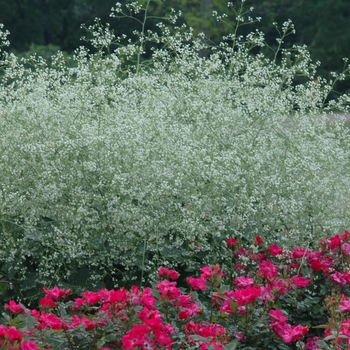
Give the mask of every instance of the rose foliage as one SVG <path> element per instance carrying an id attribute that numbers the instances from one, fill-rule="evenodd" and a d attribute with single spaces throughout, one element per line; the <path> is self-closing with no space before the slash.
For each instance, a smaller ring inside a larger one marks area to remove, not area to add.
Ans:
<path id="1" fill-rule="evenodd" d="M 199 277 L 187 277 L 188 288 L 181 288 L 177 271 L 163 267 L 158 270 L 158 279 L 151 287 L 141 288 L 133 285 L 130 289 L 87 291 L 73 298 L 72 289 L 43 288 L 45 295 L 40 301 L 38 309 L 30 309 L 13 300 L 6 304 L 5 322 L 0 326 L 0 349 L 36 350 L 41 349 L 196 349 L 303 349 L 307 350 L 322 349 L 348 349 L 350 344 L 350 273 L 348 269 L 350 258 L 349 246 L 350 232 L 344 230 L 343 234 L 320 240 L 319 249 L 310 250 L 304 247 L 296 247 L 289 251 L 275 244 L 269 246 L 259 237 L 248 247 L 243 247 L 238 240 L 231 238 L 226 240 L 226 249 L 232 250 L 232 265 L 225 267 L 214 265 L 202 267 Z"/>
<path id="2" fill-rule="evenodd" d="M 230 257 L 223 254 L 222 242 L 226 237 L 253 240 L 256 235 L 282 246 L 298 245 L 342 231 L 350 226 L 350 187 L 349 155 L 350 133 L 338 113 L 331 116 L 339 122 L 329 123 L 329 114 L 348 111 L 350 104 L 350 96 L 345 94 L 333 101 L 329 96 L 336 82 L 349 78 L 350 62 L 344 61 L 344 72 L 333 75 L 331 82 L 318 76 L 319 62 L 314 62 L 305 46 L 283 44 L 285 37 L 294 34 L 294 25 L 290 20 L 277 26 L 276 40 L 259 31 L 259 20 L 248 8 L 234 9 L 230 2 L 226 14 L 213 13 L 227 34 L 220 42 L 214 43 L 202 34 L 196 35 L 175 12 L 160 20 L 151 8 L 156 1 L 117 3 L 111 11 L 111 21 L 135 23 L 135 30 L 131 36 L 116 36 L 111 26 L 98 20 L 86 29 L 86 44 L 78 47 L 70 60 L 60 51 L 48 59 L 35 55 L 22 58 L 7 50 L 9 32 L 0 25 L 0 98 L 0 272 L 0 302 L 9 300 L 4 280 L 29 300 L 45 285 L 84 290 L 127 287 L 137 279 L 149 283 L 156 275 L 159 265 L 177 269 L 180 264 L 193 275 L 202 265 L 225 264 Z"/>

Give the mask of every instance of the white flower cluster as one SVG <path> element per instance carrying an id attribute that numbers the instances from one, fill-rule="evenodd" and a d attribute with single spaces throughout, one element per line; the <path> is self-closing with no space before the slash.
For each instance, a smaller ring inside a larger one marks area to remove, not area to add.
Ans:
<path id="1" fill-rule="evenodd" d="M 9 40 L 7 38 L 10 33 L 6 30 L 3 30 L 4 26 L 1 22 L 0 24 L 0 48 L 4 46 L 9 46 L 10 44 Z"/>
<path id="2" fill-rule="evenodd" d="M 247 49 L 251 46 L 263 46 L 263 33 L 255 32 L 234 48 L 224 42 L 204 58 L 198 53 L 203 41 L 193 38 L 192 32 L 180 27 L 175 33 L 165 30 L 155 36 L 159 43 L 147 65 L 137 59 L 137 68 L 130 63 L 139 53 L 137 44 L 131 43 L 108 54 L 90 54 L 83 46 L 75 52 L 76 65 L 68 66 L 59 52 L 53 59 L 51 68 L 40 63 L 29 70 L 25 63 L 10 57 L 0 83 L 0 220 L 2 224 L 0 239 L 0 259 L 9 263 L 16 261 L 17 270 L 25 271 L 25 263 L 28 259 L 37 265 L 37 280 L 45 282 L 69 276 L 80 267 L 88 267 L 97 281 L 118 266 L 155 269 L 165 261 L 173 265 L 186 263 L 189 267 L 222 260 L 222 243 L 225 237 L 253 237 L 258 234 L 267 239 L 279 239 L 284 245 L 301 243 L 350 227 L 350 208 L 349 133 L 342 122 L 328 124 L 324 102 L 330 88 L 322 78 L 315 83 L 315 71 L 306 48 L 300 47 L 281 52 L 282 58 L 279 64 L 261 54 L 253 55 Z M 91 27 L 95 34 L 92 42 L 106 47 L 115 39 L 108 28 Z M 306 83 L 295 84 L 295 77 L 302 74 L 306 77 Z M 332 102 L 333 108 L 340 108 L 339 102 Z M 122 13 L 118 4 L 115 13 Z M 349 100 L 343 97 L 342 104 Z"/>

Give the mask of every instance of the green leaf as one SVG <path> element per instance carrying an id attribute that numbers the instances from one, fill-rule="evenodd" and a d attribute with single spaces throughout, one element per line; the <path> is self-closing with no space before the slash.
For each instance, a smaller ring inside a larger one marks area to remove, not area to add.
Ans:
<path id="1" fill-rule="evenodd" d="M 111 342 L 111 341 L 115 340 L 115 336 L 114 334 L 110 334 L 102 338 L 107 344 L 107 342 Z"/>
<path id="2" fill-rule="evenodd" d="M 102 338 L 98 340 L 96 345 L 97 345 L 98 348 L 100 348 L 104 346 L 106 342 L 104 337 L 102 337 Z"/>
<path id="3" fill-rule="evenodd" d="M 26 321 L 26 318 L 29 317 L 23 314 L 19 314 L 18 316 L 17 314 L 17 319 L 20 321 Z"/>
<path id="4" fill-rule="evenodd" d="M 60 333 L 56 332 L 56 334 L 54 335 L 47 335 L 45 338 L 46 341 L 51 345 L 60 345 L 66 342 L 66 340 L 60 336 L 59 337 Z"/>
<path id="5" fill-rule="evenodd" d="M 64 306 L 65 305 L 60 304 L 59 307 L 59 315 L 62 317 L 66 316 L 67 314 L 66 310 Z"/>
<path id="6" fill-rule="evenodd" d="M 223 292 L 227 292 L 231 290 L 231 287 L 228 285 L 221 285 L 220 287 L 220 291 Z"/>
<path id="7" fill-rule="evenodd" d="M 330 335 L 324 338 L 325 342 L 326 341 L 330 340 L 335 339 L 335 335 L 331 334 L 333 335 Z"/>
<path id="8" fill-rule="evenodd" d="M 34 328 L 35 324 L 36 318 L 31 316 L 27 316 L 26 318 L 26 322 L 27 326 L 31 327 L 29 328 Z"/>
<path id="9" fill-rule="evenodd" d="M 283 350 L 290 350 L 290 347 L 286 344 L 278 344 L 278 349 Z"/>
<path id="10" fill-rule="evenodd" d="M 152 293 L 154 297 L 158 300 L 160 299 L 160 293 L 156 290 L 152 289 Z"/>
<path id="11" fill-rule="evenodd" d="M 2 315 L 6 321 L 10 321 L 11 319 L 11 318 L 7 313 L 3 312 Z"/>
<path id="12" fill-rule="evenodd" d="M 1 282 L 0 280 L 0 293 L 2 293 L 6 291 L 7 289 L 7 284 L 5 282 Z"/>
<path id="13" fill-rule="evenodd" d="M 28 316 L 30 316 L 30 311 L 25 305 L 20 302 L 19 303 L 20 305 Z"/>
<path id="14" fill-rule="evenodd" d="M 239 341 L 240 340 L 236 339 L 232 341 L 222 348 L 225 350 L 232 350 L 236 349 L 239 343 Z"/>
<path id="15" fill-rule="evenodd" d="M 205 338 L 201 336 L 197 335 L 191 335 L 191 337 L 190 335 L 191 339 L 196 340 L 200 340 L 206 342 L 207 342 L 213 338 L 211 337 L 207 337 Z"/>

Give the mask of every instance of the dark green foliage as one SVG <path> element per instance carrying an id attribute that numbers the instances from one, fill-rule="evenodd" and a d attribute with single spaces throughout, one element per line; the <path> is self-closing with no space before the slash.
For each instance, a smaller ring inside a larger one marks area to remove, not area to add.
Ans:
<path id="1" fill-rule="evenodd" d="M 131 34 L 136 24 L 132 22 L 115 20 L 108 17 L 109 11 L 116 1 L 112 0 L 29 0 L 20 0 L 14 1 L 0 0 L 0 20 L 10 32 L 11 48 L 17 51 L 28 51 L 32 45 L 37 46 L 55 45 L 64 51 L 71 52 L 81 44 L 80 37 L 85 34 L 80 28 L 80 23 L 92 24 L 95 17 L 101 18 L 102 22 L 110 22 L 117 35 L 126 34 Z M 273 46 L 276 33 L 271 27 L 271 22 L 276 22 L 281 25 L 285 21 L 291 18 L 297 30 L 296 35 L 287 37 L 285 42 L 289 44 L 306 44 L 314 61 L 321 61 L 322 65 L 319 72 L 324 77 L 331 71 L 341 72 L 343 67 L 342 57 L 350 57 L 350 8 L 347 0 L 337 0 L 333 1 L 321 0 L 310 1 L 296 0 L 246 0 L 245 7 L 251 6 L 255 8 L 253 15 L 262 17 L 262 23 L 258 27 L 265 32 L 267 41 Z M 211 15 L 212 10 L 216 10 L 220 13 L 227 12 L 227 0 L 195 0 L 191 1 L 177 0 L 170 3 L 157 1 L 152 2 L 153 12 L 156 16 L 163 16 L 172 7 L 182 10 L 184 21 L 193 27 L 196 33 L 203 31 L 211 41 L 218 43 L 227 29 L 216 21 Z M 348 82 L 339 82 L 336 87 L 338 91 L 346 91 L 350 89 Z M 240 0 L 233 0 L 236 9 L 240 6 Z M 251 31 L 250 27 L 247 32 Z"/>

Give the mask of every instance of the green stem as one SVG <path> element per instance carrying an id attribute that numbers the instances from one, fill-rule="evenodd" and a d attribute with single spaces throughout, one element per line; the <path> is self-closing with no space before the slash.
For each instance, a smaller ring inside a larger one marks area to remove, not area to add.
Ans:
<path id="1" fill-rule="evenodd" d="M 145 27 L 147 20 L 147 18 L 148 8 L 151 0 L 148 0 L 146 5 L 145 10 L 144 17 L 142 23 L 141 38 L 142 40 L 140 44 L 139 50 L 137 56 L 137 64 L 136 73 L 138 74 L 140 69 L 140 65 L 141 55 L 144 50 L 146 42 L 147 41 L 143 41 L 145 38 Z"/>
<path id="2" fill-rule="evenodd" d="M 141 277 L 140 286 L 142 289 L 143 283 L 144 267 L 145 258 L 146 248 L 147 242 L 145 238 L 144 243 L 143 255 L 142 260 L 141 273 Z"/>

